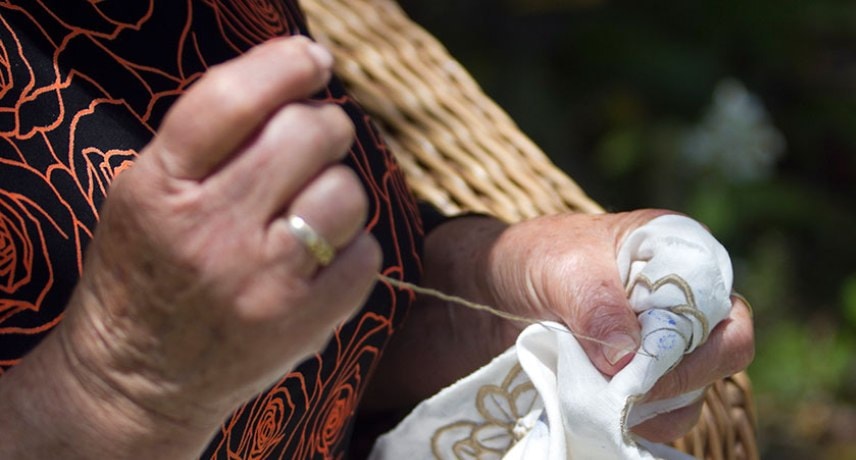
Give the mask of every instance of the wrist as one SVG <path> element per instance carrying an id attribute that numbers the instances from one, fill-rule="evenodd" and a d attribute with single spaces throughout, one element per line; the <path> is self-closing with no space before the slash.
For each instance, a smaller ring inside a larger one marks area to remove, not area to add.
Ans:
<path id="1" fill-rule="evenodd" d="M 83 283 L 78 288 L 72 301 L 78 305 L 70 307 L 63 322 L 52 335 L 58 349 L 62 367 L 83 396 L 83 401 L 95 403 L 94 411 L 122 414 L 128 424 L 135 425 L 141 436 L 157 436 L 159 431 L 178 433 L 193 437 L 200 432 L 211 433 L 228 414 L 230 407 L 224 402 L 217 403 L 195 395 L 179 383 L 165 380 L 159 367 L 161 351 L 157 341 L 145 333 L 145 328 L 135 328 L 119 320 L 105 321 L 110 316 L 104 314 L 99 306 L 101 299 Z"/>
<path id="2" fill-rule="evenodd" d="M 493 305 L 497 299 L 489 276 L 491 248 L 500 235 L 508 228 L 507 224 L 488 216 L 473 215 L 452 219 L 438 226 L 426 237 L 423 281 L 425 285 L 475 302 Z"/>
<path id="3" fill-rule="evenodd" d="M 395 335 L 388 346 L 364 399 L 363 410 L 383 410 L 409 408 L 466 375 L 476 370 L 513 343 L 504 332 L 506 321 L 488 313 L 471 309 L 427 295 L 418 295 L 405 324 Z M 440 223 L 426 236 L 424 249 L 422 286 L 478 303 L 496 306 L 483 276 L 490 245 L 508 225 L 491 218 L 482 216 L 462 216 Z M 429 370 L 424 365 L 425 360 L 443 363 L 438 368 Z"/>
<path id="4" fill-rule="evenodd" d="M 493 255 L 493 247 L 510 225 L 491 217 L 474 215 L 454 219 L 436 228 L 426 241 L 424 285 L 467 300 L 501 310 L 507 310 L 500 295 L 501 291 L 495 284 L 497 280 L 496 271 L 502 265 L 495 262 Z M 445 305 L 458 320 L 451 323 L 452 328 L 461 328 L 459 337 L 477 337 L 475 343 L 466 345 L 473 349 L 482 350 L 483 358 L 488 359 L 500 353 L 513 343 L 521 329 L 521 325 L 486 312 L 470 310 L 462 305 Z"/>
<path id="5" fill-rule="evenodd" d="M 189 429 L 178 425 L 164 422 L 120 395 L 93 384 L 93 379 L 81 379 L 81 369 L 74 369 L 74 360 L 69 360 L 59 338 L 58 330 L 53 332 L 17 366 L 13 368 L 0 379 L 0 413 L 4 414 L 0 423 L 0 458 L 127 458 L 188 458 L 197 456 L 214 430 Z"/>
<path id="6" fill-rule="evenodd" d="M 107 331 L 114 326 L 95 322 L 85 305 L 86 293 L 79 285 L 62 323 L 8 375 L 1 382 L 6 391 L 0 404 L 10 401 L 6 396 L 11 394 L 21 416 L 20 429 L 37 434 L 40 445 L 35 451 L 42 453 L 57 449 L 63 452 L 61 458 L 192 458 L 199 455 L 228 412 L 206 412 L 199 408 L 193 411 L 187 402 L 175 397 L 180 394 L 169 385 L 161 383 L 132 367 L 133 361 L 125 361 L 115 355 L 117 331 Z M 31 454 L 37 458 L 48 458 L 53 456 Z"/>

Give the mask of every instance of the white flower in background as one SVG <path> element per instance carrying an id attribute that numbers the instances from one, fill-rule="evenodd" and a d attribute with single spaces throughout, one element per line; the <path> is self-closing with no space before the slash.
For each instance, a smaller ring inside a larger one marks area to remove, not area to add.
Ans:
<path id="1" fill-rule="evenodd" d="M 688 164 L 698 168 L 716 170 L 726 178 L 735 182 L 746 182 L 765 178 L 769 175 L 776 161 L 783 154 L 785 147 L 784 138 L 771 122 L 767 113 L 758 97 L 749 92 L 741 82 L 733 79 L 728 79 L 719 83 L 714 91 L 712 103 L 701 122 L 687 133 L 681 145 L 681 154 Z"/>

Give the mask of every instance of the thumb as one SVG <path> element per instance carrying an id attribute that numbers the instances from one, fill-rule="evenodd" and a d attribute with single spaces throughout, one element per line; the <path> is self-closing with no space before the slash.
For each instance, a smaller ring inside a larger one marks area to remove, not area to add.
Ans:
<path id="1" fill-rule="evenodd" d="M 576 336 L 591 361 L 600 372 L 609 376 L 614 375 L 628 363 L 640 344 L 641 328 L 628 300 L 617 266 L 617 248 L 627 233 L 663 211 L 646 210 L 629 213 L 593 215 L 567 213 L 539 218 L 514 225 L 504 232 L 492 246 L 488 274 L 494 298 L 529 316 L 562 321 Z"/>
<path id="2" fill-rule="evenodd" d="M 574 291 L 570 297 L 573 303 L 563 319 L 569 328 L 575 335 L 590 359 L 597 369 L 611 377 L 630 362 L 640 344 L 641 329 L 635 313 L 629 303 L 614 260 L 603 260 L 609 258 L 590 258 L 586 268 L 578 278 Z"/>
<path id="3" fill-rule="evenodd" d="M 611 214 L 595 217 L 589 226 L 599 227 L 603 232 L 591 232 L 601 236 L 581 247 L 596 251 L 574 259 L 579 266 L 573 267 L 571 273 L 579 273 L 579 280 L 570 298 L 575 300 L 565 320 L 567 325 L 577 336 L 592 363 L 604 374 L 613 376 L 631 361 L 641 342 L 641 328 L 635 312 L 630 305 L 625 288 L 621 280 L 616 260 L 618 249 L 624 239 L 631 231 L 658 216 L 663 215 L 667 211 L 652 209 L 646 209 L 625 213 Z"/>

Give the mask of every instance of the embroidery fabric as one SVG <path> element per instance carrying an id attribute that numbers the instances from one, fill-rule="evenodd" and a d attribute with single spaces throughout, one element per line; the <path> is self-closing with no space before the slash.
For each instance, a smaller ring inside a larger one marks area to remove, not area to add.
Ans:
<path id="1" fill-rule="evenodd" d="M 455 459 L 479 458 L 477 459 L 499 458 L 527 433 L 531 425 L 520 421 L 540 407 L 540 402 L 537 392 L 519 364 L 514 364 L 499 384 L 485 384 L 478 389 L 475 399 L 476 410 L 480 417 L 476 420 L 460 420 L 438 428 L 431 437 L 431 448 L 434 458 L 439 459 L 447 458 L 446 446 L 450 446 Z"/>

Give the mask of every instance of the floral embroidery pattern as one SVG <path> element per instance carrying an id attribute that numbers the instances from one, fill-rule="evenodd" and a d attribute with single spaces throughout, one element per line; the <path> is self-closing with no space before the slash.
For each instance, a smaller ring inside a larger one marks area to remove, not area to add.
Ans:
<path id="1" fill-rule="evenodd" d="M 455 422 L 437 430 L 431 438 L 433 457 L 439 460 L 453 459 L 468 460 L 479 460 L 500 459 L 518 441 L 524 436 L 527 430 L 520 422 L 525 416 L 533 411 L 540 400 L 536 390 L 519 365 L 515 363 L 500 385 L 486 385 L 480 388 L 475 399 L 475 405 L 482 420 L 468 420 Z"/>

